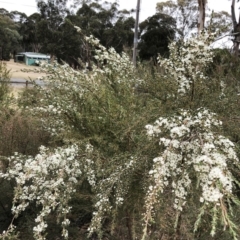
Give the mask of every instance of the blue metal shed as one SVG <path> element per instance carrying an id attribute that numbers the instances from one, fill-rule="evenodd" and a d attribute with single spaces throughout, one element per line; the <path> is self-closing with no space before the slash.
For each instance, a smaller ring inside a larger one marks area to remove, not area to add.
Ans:
<path id="1" fill-rule="evenodd" d="M 45 61 L 50 62 L 50 56 L 45 54 L 32 52 L 22 52 L 15 55 L 15 62 L 23 62 L 27 65 L 38 65 L 39 61 Z"/>

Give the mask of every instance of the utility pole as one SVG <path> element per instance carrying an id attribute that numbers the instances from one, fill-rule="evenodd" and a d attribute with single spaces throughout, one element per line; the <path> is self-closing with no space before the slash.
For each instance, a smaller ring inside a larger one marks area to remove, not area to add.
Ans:
<path id="1" fill-rule="evenodd" d="M 137 53 L 138 37 L 138 29 L 139 21 L 140 5 L 140 0 L 137 0 L 136 16 L 135 26 L 134 39 L 133 54 L 133 64 L 135 68 L 136 66 L 136 59 Z"/>

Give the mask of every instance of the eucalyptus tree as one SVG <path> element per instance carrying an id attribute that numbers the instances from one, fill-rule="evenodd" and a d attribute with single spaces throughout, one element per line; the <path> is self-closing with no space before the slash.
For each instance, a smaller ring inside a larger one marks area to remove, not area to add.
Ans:
<path id="1" fill-rule="evenodd" d="M 80 58 L 82 58 L 81 53 L 83 46 L 83 39 L 81 35 L 77 33 L 76 29 L 74 28 L 74 24 L 71 22 L 70 17 L 66 17 L 68 18 L 65 18 L 64 22 L 59 28 L 60 36 L 59 43 L 57 51 L 57 57 L 60 62 L 63 61 L 67 63 L 74 68 L 78 68 L 80 66 L 79 61 Z"/>
<path id="2" fill-rule="evenodd" d="M 92 35 L 97 38 L 98 38 L 102 45 L 108 48 L 113 47 L 116 51 L 120 53 L 124 50 L 129 50 L 132 46 L 133 33 L 132 29 L 134 26 L 134 19 L 130 16 L 130 12 L 126 10 L 118 11 L 118 5 L 116 2 L 112 3 L 108 2 L 91 1 L 87 2 L 84 2 L 77 11 L 76 14 L 71 14 L 66 17 L 72 24 L 77 26 L 81 28 L 82 34 L 88 36 Z M 79 45 L 81 46 L 79 54 L 81 60 L 89 63 L 93 60 L 92 55 L 92 50 L 89 44 L 82 38 L 82 39 Z"/>
<path id="3" fill-rule="evenodd" d="M 226 11 L 214 12 L 214 10 L 211 14 L 210 19 L 209 17 L 206 21 L 206 25 L 208 29 L 212 32 L 216 32 L 214 33 L 218 35 L 217 39 L 221 39 L 226 36 L 230 35 L 232 27 L 232 25 L 231 14 L 230 14 Z"/>
<path id="4" fill-rule="evenodd" d="M 128 46 L 132 44 L 129 40 L 133 37 L 132 29 L 134 26 L 134 19 L 130 15 L 130 11 L 118 11 L 118 4 L 115 2 L 112 3 L 108 2 L 91 1 L 90 3 L 83 3 L 81 7 L 77 11 L 75 20 L 76 25 L 80 27 L 85 35 L 89 35 L 91 34 L 98 38 L 103 45 L 108 48 L 113 46 L 118 52 L 122 51 L 124 46 Z"/>
<path id="5" fill-rule="evenodd" d="M 4 8 L 0 8 L 0 15 L 4 15 L 10 17 L 11 17 L 11 15 L 9 11 Z"/>
<path id="6" fill-rule="evenodd" d="M 41 50 L 69 63 L 76 65 L 79 57 L 83 61 L 90 63 L 93 59 L 91 57 L 91 48 L 80 35 L 76 35 L 76 30 L 74 29 L 74 25 L 79 26 L 84 34 L 89 36 L 94 35 L 107 48 L 114 47 L 119 52 L 123 51 L 124 48 L 130 48 L 132 44 L 132 29 L 134 25 L 134 20 L 127 11 L 119 11 L 117 2 L 102 2 L 94 0 L 90 1 L 75 1 L 76 6 L 80 6 L 76 12 L 72 11 L 68 7 L 69 0 L 37 0 L 37 4 L 40 16 L 35 15 L 27 22 L 26 26 L 30 31 L 35 32 L 34 40 L 36 36 L 37 43 L 41 45 Z M 33 24 L 34 20 L 36 24 Z M 35 26 L 36 32 L 34 29 Z"/>
<path id="7" fill-rule="evenodd" d="M 148 18 L 139 25 L 140 31 L 140 41 L 138 45 L 139 53 L 140 58 L 143 60 L 148 60 L 152 58 L 153 58 L 155 61 L 159 53 L 163 56 L 168 56 L 169 52 L 168 46 L 171 41 L 175 38 L 176 28 L 176 23 L 175 19 L 168 15 L 160 13 L 158 13 Z"/>
<path id="8" fill-rule="evenodd" d="M 40 41 L 41 37 L 40 35 L 39 37 L 38 25 L 41 19 L 41 15 L 38 13 L 34 13 L 28 17 L 27 18 L 21 25 L 19 31 L 22 37 L 22 42 L 23 48 L 25 51 L 29 51 L 38 52 L 40 51 L 42 45 Z"/>
<path id="9" fill-rule="evenodd" d="M 4 14 L 0 14 L 0 36 L 1 36 L 0 40 L 0 44 L 1 54 L 0 58 L 5 60 L 9 60 L 10 58 L 10 54 L 17 50 L 18 49 L 20 45 L 21 37 L 18 31 L 18 26 L 10 17 L 10 13 L 6 13 L 8 12 L 6 10 L 1 12 Z"/>
<path id="10" fill-rule="evenodd" d="M 57 54 L 58 45 L 60 40 L 61 32 L 60 34 L 59 28 L 64 21 L 64 19 L 69 12 L 68 8 L 67 7 L 67 0 L 37 0 L 37 6 L 41 16 L 41 20 L 38 23 L 38 30 L 39 38 L 41 42 L 43 51 L 51 55 L 51 57 L 52 57 Z"/>
<path id="11" fill-rule="evenodd" d="M 177 36 L 181 39 L 187 38 L 193 33 L 195 33 L 201 29 L 209 29 L 214 32 L 220 37 L 230 32 L 230 26 L 231 18 L 229 14 L 225 11 L 218 12 L 214 11 L 210 12 L 210 10 L 207 6 L 207 1 L 203 0 L 196 1 L 186 0 L 170 0 L 166 1 L 157 3 L 156 10 L 160 13 L 164 13 L 174 17 L 177 23 Z"/>
<path id="12" fill-rule="evenodd" d="M 198 26 L 198 30 L 199 34 L 203 29 L 204 31 L 205 22 L 206 14 L 206 10 L 207 0 L 198 0 L 199 11 Z"/>
<path id="13" fill-rule="evenodd" d="M 238 51 L 239 53 L 240 37 L 240 16 L 237 22 L 235 10 L 236 1 L 234 0 L 232 0 L 231 11 L 232 18 L 233 32 L 233 52 L 235 56 L 238 56 L 239 55 Z"/>
<path id="14" fill-rule="evenodd" d="M 119 17 L 118 19 L 114 25 L 114 27 L 108 31 L 105 32 L 105 36 L 106 38 L 109 42 L 107 45 L 114 47 L 117 52 L 122 52 L 123 50 L 127 50 L 125 51 L 132 49 L 133 43 L 133 38 L 134 34 L 132 30 L 134 27 L 135 19 L 134 21 L 133 17 L 129 17 L 123 16 L 125 17 Z"/>
<path id="15" fill-rule="evenodd" d="M 173 17 L 175 20 L 177 24 L 177 31 L 179 38 L 183 39 L 189 36 L 192 31 L 197 27 L 198 11 L 198 4 L 196 1 L 186 0 L 170 0 L 166 1 L 157 3 L 156 9 L 157 13 L 167 14 Z"/>
<path id="16" fill-rule="evenodd" d="M 11 19 L 15 22 L 20 25 L 21 24 L 22 24 L 26 21 L 27 17 L 27 15 L 25 13 L 17 11 L 11 11 L 9 15 L 10 15 Z"/>

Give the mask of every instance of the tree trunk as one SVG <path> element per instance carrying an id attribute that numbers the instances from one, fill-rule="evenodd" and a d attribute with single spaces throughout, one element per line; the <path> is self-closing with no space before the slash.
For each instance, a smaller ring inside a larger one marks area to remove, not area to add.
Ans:
<path id="1" fill-rule="evenodd" d="M 198 33 L 199 33 L 204 29 L 205 19 L 205 15 L 207 0 L 198 0 L 199 8 L 199 12 L 198 27 Z"/>
<path id="2" fill-rule="evenodd" d="M 232 18 L 233 30 L 234 37 L 233 44 L 233 56 L 234 54 L 237 58 L 239 56 L 239 52 L 240 38 L 240 18 L 237 23 L 235 12 L 235 0 L 232 0 L 231 11 Z"/>

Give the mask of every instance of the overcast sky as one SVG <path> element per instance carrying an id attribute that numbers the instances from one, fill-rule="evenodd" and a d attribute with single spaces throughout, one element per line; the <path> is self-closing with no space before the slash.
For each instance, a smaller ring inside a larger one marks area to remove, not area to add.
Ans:
<path id="1" fill-rule="evenodd" d="M 37 11 L 36 6 L 36 1 L 34 0 L 0 0 L 0 7 L 3 8 L 7 9 L 9 11 L 18 10 L 18 11 L 26 13 L 27 15 L 31 15 L 33 13 Z M 156 3 L 164 0 L 141 0 L 141 4 L 140 21 L 141 21 L 154 14 L 155 12 Z M 209 4 L 208 4 L 210 8 L 216 10 L 214 11 L 219 11 L 224 10 L 230 12 L 231 1 L 227 0 L 209 0 Z M 137 0 L 117 0 L 120 5 L 120 9 L 131 9 L 136 8 L 137 2 Z M 115 0 L 107 0 L 110 1 L 110 2 Z"/>

